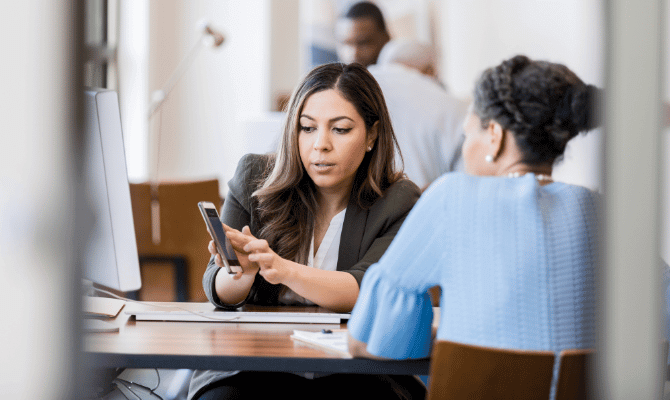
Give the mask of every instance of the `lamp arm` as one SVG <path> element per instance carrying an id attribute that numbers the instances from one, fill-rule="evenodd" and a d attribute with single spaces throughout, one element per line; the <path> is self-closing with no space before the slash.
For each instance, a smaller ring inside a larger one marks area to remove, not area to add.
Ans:
<path id="1" fill-rule="evenodd" d="M 154 91 L 152 95 L 152 100 L 149 109 L 147 117 L 149 119 L 159 110 L 162 104 L 166 101 L 168 96 L 178 81 L 188 69 L 203 46 L 205 34 L 203 32 L 184 59 L 182 60 L 161 89 Z"/>
<path id="2" fill-rule="evenodd" d="M 152 116 L 159 110 L 176 84 L 190 66 L 202 47 L 204 37 L 204 33 L 200 35 L 197 41 L 183 60 L 178 65 L 164 85 L 162 89 L 153 92 L 152 99 L 147 116 L 147 120 L 151 120 Z M 157 151 L 157 160 L 156 175 L 150 181 L 150 205 L 151 233 L 153 245 L 159 245 L 161 241 L 160 226 L 160 204 L 158 198 L 158 184 L 157 180 L 159 151 Z M 160 125 L 159 127 L 158 138 L 160 138 Z"/>
<path id="3" fill-rule="evenodd" d="M 204 21 L 200 23 L 201 27 L 201 33 L 197 41 L 190 50 L 186 56 L 178 65 L 164 85 L 162 89 L 154 91 L 146 119 L 150 121 L 155 113 L 159 110 L 166 100 L 176 84 L 188 69 L 203 46 L 205 37 L 211 35 L 214 47 L 219 47 L 225 40 L 224 36 L 219 32 L 215 30 Z M 158 177 L 160 153 L 160 123 L 159 123 L 157 135 L 156 156 L 156 173 L 150 180 L 151 216 L 151 221 L 152 241 L 155 245 L 159 245 L 161 241 L 160 228 L 160 207 L 158 191 Z"/>

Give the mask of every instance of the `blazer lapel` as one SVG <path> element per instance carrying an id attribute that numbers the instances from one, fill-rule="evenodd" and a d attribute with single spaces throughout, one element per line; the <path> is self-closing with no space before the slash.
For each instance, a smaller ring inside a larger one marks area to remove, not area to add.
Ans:
<path id="1" fill-rule="evenodd" d="M 351 266 L 355 264 L 359 261 L 359 254 L 366 226 L 368 211 L 363 209 L 357 204 L 356 197 L 352 192 L 345 215 L 345 219 L 343 223 L 338 255 L 337 270 L 340 271 L 344 269 L 344 266 Z"/>

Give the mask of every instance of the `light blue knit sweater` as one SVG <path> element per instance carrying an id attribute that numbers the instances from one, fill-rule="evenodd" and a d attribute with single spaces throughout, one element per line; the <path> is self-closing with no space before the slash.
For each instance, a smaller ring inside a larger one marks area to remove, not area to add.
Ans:
<path id="1" fill-rule="evenodd" d="M 556 182 L 541 187 L 532 173 L 519 178 L 475 177 L 460 173 L 446 174 L 433 184 L 417 203 L 383 257 L 367 271 L 348 328 L 353 337 L 366 343 L 369 353 L 396 359 L 427 357 L 430 353 L 432 309 L 427 289 L 436 285 L 441 286 L 441 316 L 436 338 L 477 345 L 501 348 L 560 351 L 564 349 L 593 347 L 595 338 L 594 309 L 594 270 L 598 254 L 597 213 L 599 196 L 585 188 Z"/>

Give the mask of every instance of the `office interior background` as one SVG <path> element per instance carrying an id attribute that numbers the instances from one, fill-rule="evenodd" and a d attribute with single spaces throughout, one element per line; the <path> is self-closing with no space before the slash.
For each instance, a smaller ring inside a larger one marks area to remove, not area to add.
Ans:
<path id="1" fill-rule="evenodd" d="M 105 87 L 119 92 L 130 182 L 218 178 L 223 189 L 243 153 L 269 151 L 281 122 L 280 103 L 313 64 L 316 52 L 334 51 L 333 23 L 351 1 L 327 0 L 256 0 L 236 1 L 118 0 L 58 1 L 36 0 L 20 4 L 0 4 L 3 61 L 0 65 L 0 108 L 4 125 L 0 155 L 0 266 L 3 276 L 0 293 L 6 320 L 0 345 L 5 356 L 0 365 L 0 391 L 10 398 L 70 398 L 84 380 L 78 366 L 85 361 L 79 352 L 78 315 L 80 256 L 88 219 L 82 208 L 86 195 L 78 184 L 81 142 L 79 89 L 84 85 Z M 628 252 L 630 259 L 604 259 L 601 301 L 603 314 L 598 381 L 609 398 L 650 398 L 661 373 L 653 342 L 660 339 L 662 298 L 659 273 L 651 261 L 654 252 L 670 260 L 670 235 L 662 233 L 670 224 L 668 186 L 670 145 L 660 101 L 670 102 L 668 6 L 663 0 L 638 2 L 585 0 L 419 0 L 378 0 L 394 38 L 412 38 L 431 45 L 438 56 L 438 76 L 452 93 L 467 98 L 480 71 L 518 53 L 566 64 L 585 80 L 607 90 L 606 121 L 604 128 L 574 141 L 555 177 L 606 193 L 605 227 L 613 229 L 603 234 L 605 252 Z M 201 47 L 157 112 L 149 114 L 153 93 L 164 85 L 198 42 L 203 18 L 226 37 L 219 48 Z M 637 242 L 616 235 L 617 229 L 635 235 Z M 638 158 L 620 157 L 621 146 Z"/>

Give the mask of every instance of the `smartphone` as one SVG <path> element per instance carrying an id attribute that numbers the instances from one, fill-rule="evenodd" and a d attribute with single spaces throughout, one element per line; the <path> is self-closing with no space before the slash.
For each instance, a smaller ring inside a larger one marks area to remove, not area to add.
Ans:
<path id="1" fill-rule="evenodd" d="M 228 274 L 235 274 L 243 270 L 229 240 L 226 235 L 221 221 L 216 208 L 214 204 L 210 202 L 199 202 L 198 206 L 207 226 L 208 230 L 214 241 L 225 268 Z"/>

